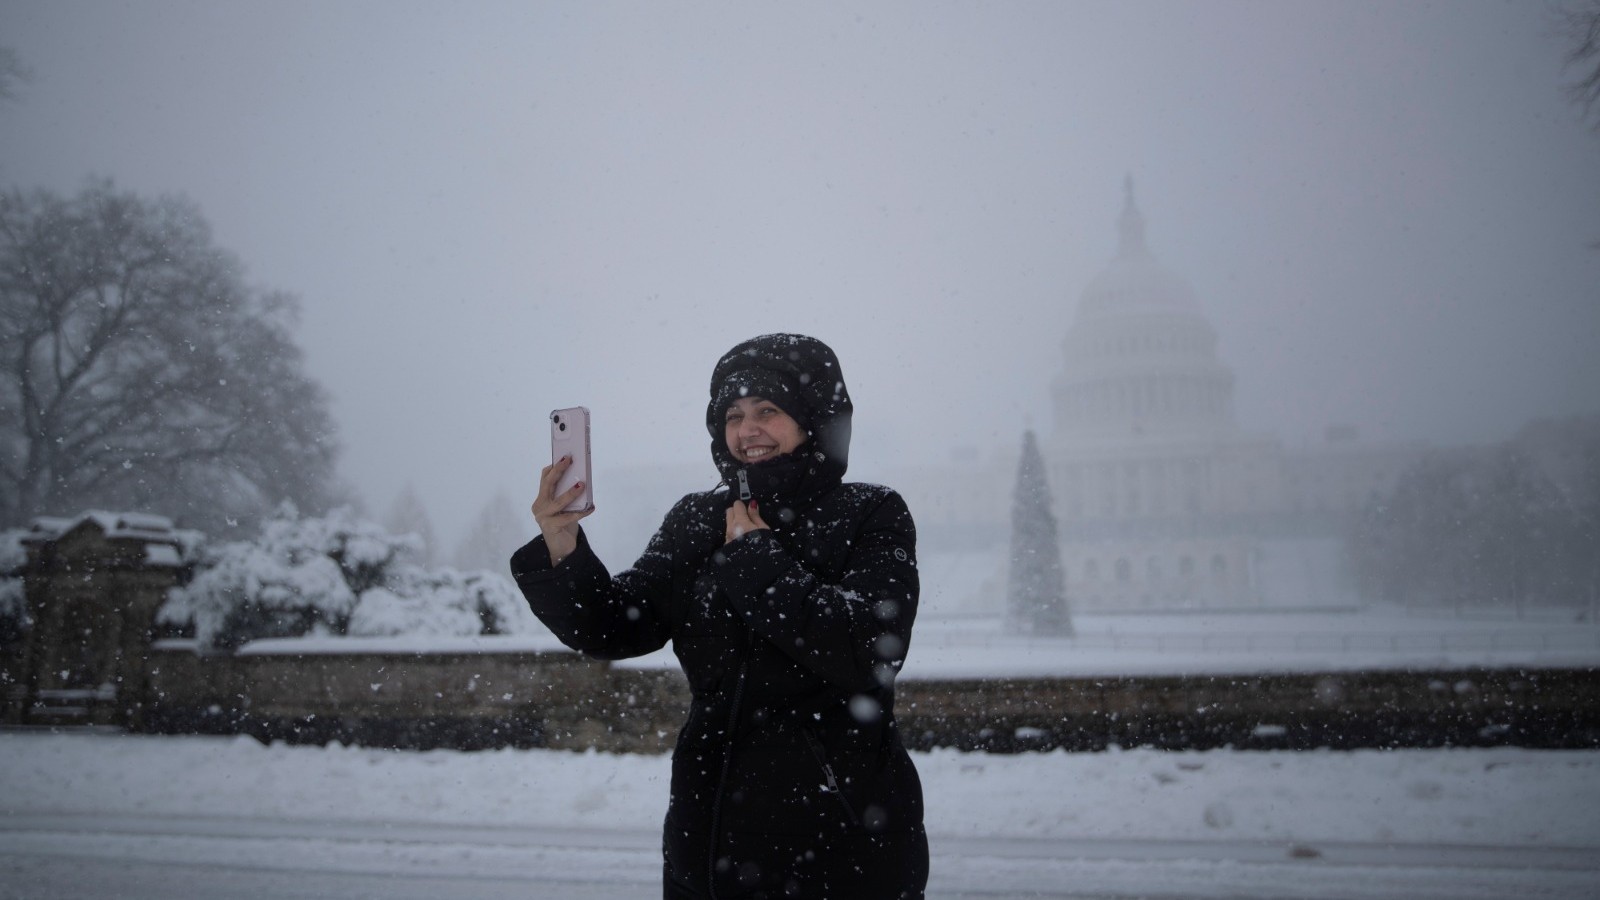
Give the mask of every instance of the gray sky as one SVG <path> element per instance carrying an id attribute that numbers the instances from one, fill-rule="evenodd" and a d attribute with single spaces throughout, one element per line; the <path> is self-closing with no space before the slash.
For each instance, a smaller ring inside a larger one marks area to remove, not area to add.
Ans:
<path id="1" fill-rule="evenodd" d="M 145 193 L 182 193 L 196 201 L 255 283 L 299 294 L 311 370 L 331 391 L 345 449 L 341 469 L 380 514 L 408 481 L 416 484 L 448 551 L 497 488 L 523 500 L 548 453 L 545 412 L 581 402 L 595 410 L 596 483 L 604 513 L 606 467 L 706 459 L 705 383 L 717 355 L 743 337 L 779 329 L 815 333 L 839 351 L 858 406 L 852 474 L 891 483 L 898 462 L 948 459 L 954 447 L 1017 441 L 1026 422 L 1049 432 L 1048 388 L 1079 293 L 1114 253 L 1124 174 L 1134 176 L 1153 252 L 1194 286 L 1237 376 L 1240 423 L 1299 444 L 1332 422 L 1358 424 L 1367 439 L 1500 440 L 1530 417 L 1600 409 L 1600 180 L 1600 142 L 1562 95 L 1561 44 L 1542 3 L 865 3 L 861 4 L 2 2 L 0 36 L 35 72 L 17 101 L 0 107 L 0 184 L 76 191 L 92 173 Z"/>

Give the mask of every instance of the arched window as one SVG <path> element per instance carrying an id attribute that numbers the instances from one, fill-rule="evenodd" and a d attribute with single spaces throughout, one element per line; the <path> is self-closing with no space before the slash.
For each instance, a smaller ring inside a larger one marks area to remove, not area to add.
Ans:
<path id="1" fill-rule="evenodd" d="M 1084 575 L 1086 580 L 1092 582 L 1098 581 L 1100 576 L 1098 565 L 1096 560 L 1091 559 L 1085 562 L 1084 569 Z"/>
<path id="2" fill-rule="evenodd" d="M 1195 567 L 1193 558 L 1189 555 L 1185 555 L 1180 558 L 1179 565 L 1179 574 L 1185 578 L 1194 576 Z"/>
<path id="3" fill-rule="evenodd" d="M 1153 581 L 1159 581 L 1162 577 L 1162 567 L 1159 559 L 1154 556 L 1150 556 L 1147 560 L 1147 578 Z"/>
<path id="4" fill-rule="evenodd" d="M 1115 564 L 1115 576 L 1117 581 L 1122 582 L 1127 582 L 1131 580 L 1132 570 L 1132 564 L 1125 558 L 1119 558 Z"/>
<path id="5" fill-rule="evenodd" d="M 1226 577 L 1228 570 L 1227 560 L 1222 554 L 1218 553 L 1211 556 L 1211 571 L 1214 578 L 1220 580 Z"/>

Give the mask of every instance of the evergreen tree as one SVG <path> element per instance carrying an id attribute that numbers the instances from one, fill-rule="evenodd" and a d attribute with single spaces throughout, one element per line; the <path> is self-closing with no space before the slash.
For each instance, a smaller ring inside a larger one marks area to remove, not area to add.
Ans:
<path id="1" fill-rule="evenodd" d="M 467 535 L 455 553 L 455 564 L 464 571 L 485 570 L 502 573 L 506 571 L 511 553 L 528 540 L 531 534 L 527 524 L 531 519 L 519 518 L 507 493 L 502 489 L 488 502 L 475 519 Z"/>
<path id="2" fill-rule="evenodd" d="M 1008 586 L 1008 626 L 1010 630 L 1036 634 L 1067 635 L 1072 633 L 1055 518 L 1051 510 L 1051 498 L 1043 461 L 1033 432 L 1029 429 L 1025 434 L 1013 500 Z"/>

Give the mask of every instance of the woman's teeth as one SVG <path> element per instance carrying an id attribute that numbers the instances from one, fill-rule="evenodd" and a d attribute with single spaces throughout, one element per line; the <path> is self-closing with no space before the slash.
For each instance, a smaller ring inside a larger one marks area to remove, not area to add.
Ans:
<path id="1" fill-rule="evenodd" d="M 751 460 L 759 458 L 769 454 L 773 448 L 763 447 L 757 448 L 746 448 L 744 452 L 747 460 Z"/>

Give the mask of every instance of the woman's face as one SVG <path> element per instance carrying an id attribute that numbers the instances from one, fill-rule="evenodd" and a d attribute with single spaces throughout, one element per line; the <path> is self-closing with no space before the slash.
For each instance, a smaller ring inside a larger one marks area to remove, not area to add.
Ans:
<path id="1" fill-rule="evenodd" d="M 756 463 L 796 450 L 805 440 L 807 435 L 795 420 L 772 402 L 758 397 L 739 398 L 726 412 L 725 427 L 725 442 L 732 455 L 741 462 Z"/>

